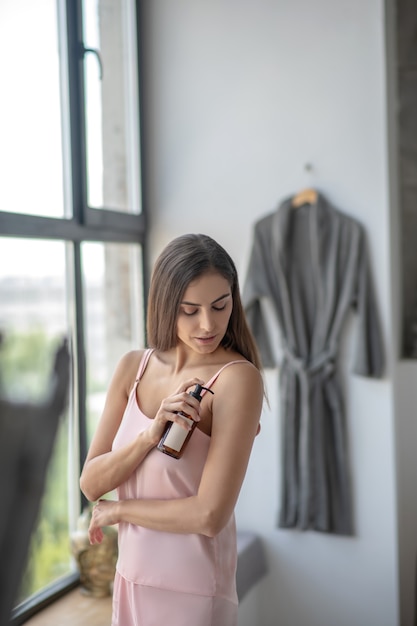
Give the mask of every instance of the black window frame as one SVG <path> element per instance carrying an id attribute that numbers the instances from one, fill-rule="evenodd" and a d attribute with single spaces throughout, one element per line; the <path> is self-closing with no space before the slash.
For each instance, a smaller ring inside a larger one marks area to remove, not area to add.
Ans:
<path id="1" fill-rule="evenodd" d="M 93 209 L 87 205 L 87 184 L 84 91 L 84 72 L 83 63 L 85 52 L 82 27 L 82 0 L 64 0 L 67 44 L 69 112 L 70 162 L 72 201 L 72 217 L 53 218 L 33 215 L 0 211 L 0 236 L 72 242 L 74 251 L 74 278 L 76 330 L 74 337 L 75 344 L 73 352 L 77 359 L 73 366 L 74 383 L 77 388 L 78 403 L 75 408 L 79 421 L 80 473 L 87 453 L 86 394 L 85 332 L 83 318 L 83 303 L 81 242 L 92 242 L 132 243 L 140 245 L 143 280 L 142 293 L 145 314 L 147 290 L 147 215 L 145 197 L 144 156 L 144 143 L 142 59 L 143 55 L 141 29 L 140 0 L 135 0 L 136 16 L 135 32 L 137 49 L 139 128 L 139 170 L 141 212 L 137 214 L 115 211 L 108 208 Z M 43 608 L 79 584 L 79 574 L 75 573 L 65 577 L 21 604 L 13 611 L 11 625 L 16 626 L 22 624 Z M 88 502 L 80 491 L 80 509 Z"/>

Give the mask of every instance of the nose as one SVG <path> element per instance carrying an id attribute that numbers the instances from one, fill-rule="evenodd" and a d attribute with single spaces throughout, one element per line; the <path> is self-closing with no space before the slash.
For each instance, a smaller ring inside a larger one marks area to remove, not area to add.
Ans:
<path id="1" fill-rule="evenodd" d="M 201 311 L 200 318 L 200 326 L 203 331 L 208 332 L 214 329 L 215 324 L 214 323 L 214 318 L 213 314 L 210 310 L 206 310 L 202 309 Z"/>

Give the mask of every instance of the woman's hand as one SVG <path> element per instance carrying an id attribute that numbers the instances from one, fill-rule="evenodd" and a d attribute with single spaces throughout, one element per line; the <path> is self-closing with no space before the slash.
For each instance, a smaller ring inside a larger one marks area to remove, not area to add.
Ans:
<path id="1" fill-rule="evenodd" d="M 148 429 L 149 435 L 158 443 L 164 431 L 167 422 L 176 422 L 188 431 L 191 427 L 180 415 L 181 412 L 198 422 L 200 419 L 200 402 L 186 391 L 197 384 L 204 385 L 202 379 L 194 378 L 180 385 L 175 392 L 163 400 L 157 412 Z"/>
<path id="2" fill-rule="evenodd" d="M 101 543 L 104 535 L 102 529 L 105 526 L 110 526 L 119 523 L 116 514 L 117 501 L 104 500 L 103 499 L 98 501 L 93 508 L 92 515 L 88 531 L 89 535 L 90 544 Z"/>

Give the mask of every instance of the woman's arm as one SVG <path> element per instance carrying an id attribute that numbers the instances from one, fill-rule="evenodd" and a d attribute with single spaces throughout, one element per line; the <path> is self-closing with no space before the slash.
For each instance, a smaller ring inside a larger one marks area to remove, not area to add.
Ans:
<path id="1" fill-rule="evenodd" d="M 119 427 L 127 404 L 128 396 L 137 372 L 141 353 L 133 351 L 124 355 L 118 363 L 108 389 L 104 409 L 90 446 L 80 478 L 80 488 L 89 501 L 94 501 L 115 488 L 132 473 L 154 444 L 149 438 L 148 433 L 142 433 L 127 446 L 121 449 L 112 451 L 112 443 Z"/>
<path id="2" fill-rule="evenodd" d="M 101 527 L 121 522 L 126 522 L 157 530 L 178 533 L 195 533 L 214 536 L 223 528 L 233 513 L 246 471 L 254 439 L 256 435 L 262 409 L 263 395 L 263 382 L 259 371 L 250 364 L 239 364 L 228 367 L 217 380 L 214 391 L 212 428 L 210 448 L 197 495 L 186 498 L 167 500 L 128 500 L 117 502 L 102 501 L 94 508 L 90 529 L 90 540 L 94 543 L 101 540 Z"/>

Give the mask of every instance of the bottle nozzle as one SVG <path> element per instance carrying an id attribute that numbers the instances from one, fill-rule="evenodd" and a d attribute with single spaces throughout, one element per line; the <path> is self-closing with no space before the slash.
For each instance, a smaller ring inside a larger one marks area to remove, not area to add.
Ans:
<path id="1" fill-rule="evenodd" d="M 204 390 L 208 391 L 214 395 L 214 392 L 210 389 L 199 384 L 196 384 L 195 389 L 189 394 L 191 395 L 198 399 L 200 402 L 202 398 L 201 395 L 202 390 Z"/>

